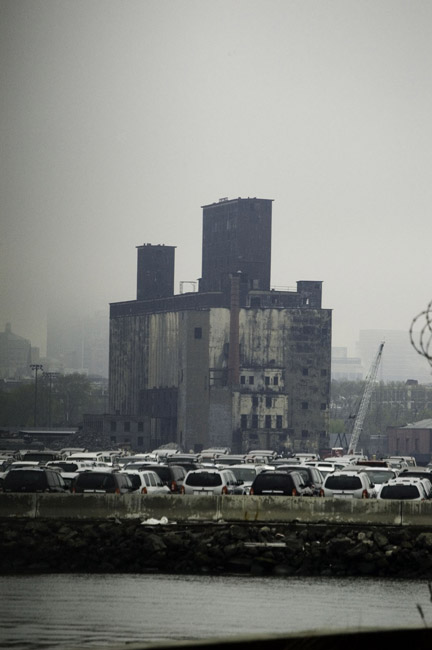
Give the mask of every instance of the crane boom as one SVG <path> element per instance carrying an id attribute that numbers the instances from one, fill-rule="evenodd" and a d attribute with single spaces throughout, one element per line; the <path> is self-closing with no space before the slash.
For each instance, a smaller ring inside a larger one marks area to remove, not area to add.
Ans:
<path id="1" fill-rule="evenodd" d="M 382 342 L 379 347 L 377 354 L 372 364 L 367 377 L 366 378 L 366 384 L 358 411 L 355 418 L 351 437 L 349 453 L 351 454 L 355 454 L 358 443 L 369 404 L 377 374 L 384 346 L 384 342 Z"/>

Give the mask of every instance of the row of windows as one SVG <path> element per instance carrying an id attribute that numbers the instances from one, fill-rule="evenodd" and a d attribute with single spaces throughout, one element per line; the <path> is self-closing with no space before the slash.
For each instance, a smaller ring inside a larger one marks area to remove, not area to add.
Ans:
<path id="1" fill-rule="evenodd" d="M 252 398 L 252 406 L 254 407 L 258 407 L 260 402 L 260 397 L 257 395 L 253 395 Z M 273 405 L 273 400 L 271 396 L 266 396 L 265 399 L 265 404 L 266 408 L 271 408 Z M 309 408 L 309 404 L 306 400 L 300 404 L 302 405 L 301 406 L 302 410 L 308 410 Z M 327 408 L 327 404 L 325 403 L 321 403 L 320 406 L 320 410 L 326 410 Z"/>
<path id="2" fill-rule="evenodd" d="M 274 428 L 281 429 L 283 426 L 283 422 L 282 415 L 278 415 L 274 416 L 270 415 L 265 415 L 263 420 L 264 428 L 269 429 Z M 255 429 L 259 428 L 259 422 L 260 420 L 258 414 L 253 414 L 250 419 L 250 428 L 249 426 L 249 419 L 247 414 L 241 414 L 241 429 L 247 429 L 249 428 Z"/>
<path id="3" fill-rule="evenodd" d="M 309 403 L 307 402 L 302 402 L 301 404 L 302 410 L 308 410 L 309 408 Z M 323 411 L 327 409 L 327 404 L 325 403 L 321 403 L 320 406 L 320 410 L 322 410 Z"/>
<path id="4" fill-rule="evenodd" d="M 275 386 L 279 385 L 279 377 L 276 375 L 272 377 L 268 376 L 265 376 L 265 385 L 269 386 L 270 385 L 275 385 Z M 244 384 L 248 383 L 250 385 L 254 385 L 254 376 L 249 376 L 241 375 L 240 380 L 240 384 Z"/>

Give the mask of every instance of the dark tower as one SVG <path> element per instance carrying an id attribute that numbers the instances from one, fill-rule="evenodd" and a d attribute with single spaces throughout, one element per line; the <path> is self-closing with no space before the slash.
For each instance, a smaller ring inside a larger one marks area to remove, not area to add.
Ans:
<path id="1" fill-rule="evenodd" d="M 171 246 L 145 244 L 137 247 L 138 252 L 137 273 L 137 300 L 148 300 L 168 297 L 174 295 L 174 265 L 175 247 Z"/>
<path id="2" fill-rule="evenodd" d="M 247 289 L 270 290 L 271 250 L 271 230 L 272 200 L 252 198 L 230 200 L 221 198 L 218 203 L 202 206 L 203 210 L 202 278 L 200 282 L 200 291 L 224 291 L 230 286 L 230 274 L 241 272 L 243 282 L 247 282 Z"/>

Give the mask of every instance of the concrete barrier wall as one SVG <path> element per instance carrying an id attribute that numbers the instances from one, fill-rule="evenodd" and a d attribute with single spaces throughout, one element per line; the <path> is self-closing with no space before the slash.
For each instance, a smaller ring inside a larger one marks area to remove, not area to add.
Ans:
<path id="1" fill-rule="evenodd" d="M 432 502 L 423 502 L 314 498 L 277 497 L 273 496 L 189 496 L 175 495 L 151 496 L 138 494 L 114 495 L 87 494 L 81 495 L 0 493 L 0 518 L 25 518 L 93 520 L 115 517 L 122 519 L 139 518 L 143 520 L 167 518 L 169 522 L 197 522 L 216 521 L 262 523 L 269 522 L 288 522 L 400 526 L 404 525 L 432 526 Z"/>

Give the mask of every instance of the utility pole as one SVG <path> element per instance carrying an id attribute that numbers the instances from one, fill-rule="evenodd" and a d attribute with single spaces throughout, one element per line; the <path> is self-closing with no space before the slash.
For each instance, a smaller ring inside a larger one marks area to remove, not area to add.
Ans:
<path id="1" fill-rule="evenodd" d="M 43 371 L 43 365 L 41 364 L 30 364 L 30 368 L 35 371 L 35 387 L 34 408 L 34 427 L 38 426 L 37 425 L 37 390 L 38 372 L 39 370 Z"/>

